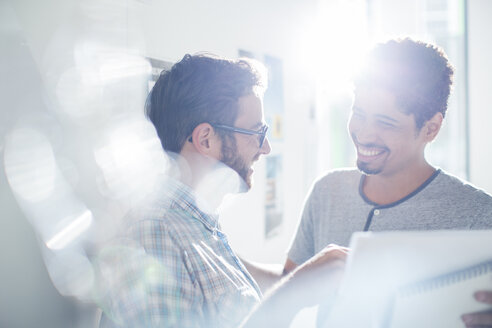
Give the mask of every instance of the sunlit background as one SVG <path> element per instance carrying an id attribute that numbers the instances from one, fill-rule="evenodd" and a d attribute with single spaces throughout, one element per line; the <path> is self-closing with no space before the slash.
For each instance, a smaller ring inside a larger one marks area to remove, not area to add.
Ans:
<path id="1" fill-rule="evenodd" d="M 398 36 L 410 36 L 432 42 L 444 48 L 456 69 L 454 89 L 444 127 L 427 154 L 432 163 L 492 193 L 492 145 L 488 131 L 491 120 L 492 57 L 492 2 L 487 0 L 280 0 L 261 1 L 211 0 L 206 1 L 132 0 L 13 0 L 0 3 L 0 327 L 92 327 L 97 321 L 97 313 L 91 303 L 95 278 L 91 261 L 91 249 L 115 235 L 129 210 L 147 200 L 146 195 L 158 182 L 161 175 L 172 170 L 171 160 L 164 155 L 155 133 L 143 114 L 145 98 L 157 74 L 187 53 L 209 52 L 228 57 L 249 56 L 262 61 L 269 70 L 269 89 L 265 97 L 265 116 L 271 128 L 272 153 L 256 164 L 253 189 L 249 193 L 227 198 L 221 209 L 221 223 L 235 249 L 245 258 L 266 263 L 282 263 L 299 218 L 304 199 L 314 179 L 330 169 L 352 165 L 355 154 L 345 128 L 352 100 L 350 77 L 367 49 L 375 42 Z"/>

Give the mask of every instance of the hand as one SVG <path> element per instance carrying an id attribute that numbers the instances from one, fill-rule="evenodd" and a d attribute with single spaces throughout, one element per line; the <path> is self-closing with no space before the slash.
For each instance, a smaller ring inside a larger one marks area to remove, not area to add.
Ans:
<path id="1" fill-rule="evenodd" d="M 462 315 L 461 317 L 467 328 L 480 327 L 492 327 L 492 307 L 490 311 L 470 313 Z M 474 297 L 475 299 L 480 302 L 492 305 L 492 291 L 482 291 L 475 292 Z"/>
<path id="2" fill-rule="evenodd" d="M 333 244 L 330 244 L 327 246 L 301 266 L 297 271 L 301 271 L 312 270 L 336 261 L 339 260 L 345 263 L 349 250 L 349 248 L 344 247 Z"/>
<path id="3" fill-rule="evenodd" d="M 266 295 L 262 302 L 250 315 L 241 327 L 246 328 L 252 327 L 256 328 L 263 327 L 288 327 L 297 312 L 304 307 L 319 304 L 324 301 L 334 298 L 342 277 L 344 271 L 345 261 L 348 249 L 334 245 L 329 245 L 305 263 L 298 267 L 292 272 L 286 276 Z"/>
<path id="4" fill-rule="evenodd" d="M 349 249 L 338 245 L 330 244 L 303 264 L 294 270 L 287 279 L 290 285 L 302 285 L 304 288 L 298 288 L 297 295 L 297 300 L 304 299 L 304 306 L 312 306 L 318 304 L 324 300 L 334 297 L 341 282 L 345 267 L 345 263 Z"/>

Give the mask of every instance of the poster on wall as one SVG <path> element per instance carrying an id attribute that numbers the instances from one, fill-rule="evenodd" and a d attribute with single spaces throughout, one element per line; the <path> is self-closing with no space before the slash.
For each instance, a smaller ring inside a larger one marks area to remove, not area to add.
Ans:
<path id="1" fill-rule="evenodd" d="M 253 58 L 263 63 L 268 71 L 268 87 L 264 95 L 264 110 L 266 123 L 269 125 L 268 138 L 272 146 L 272 153 L 265 157 L 266 163 L 265 190 L 265 219 L 264 224 L 265 238 L 268 239 L 278 234 L 282 226 L 283 220 L 283 190 L 282 186 L 283 168 L 283 157 L 281 153 L 284 137 L 283 133 L 284 112 L 283 93 L 283 78 L 282 59 L 267 55 L 263 56 L 258 56 L 251 52 L 243 50 L 239 50 L 239 56 L 244 57 Z"/>
<path id="2" fill-rule="evenodd" d="M 282 155 L 272 155 L 267 157 L 266 158 L 266 181 L 265 204 L 265 238 L 269 238 L 276 235 L 279 231 L 283 220 L 282 201 L 281 197 L 282 195 L 281 179 L 282 167 Z"/>

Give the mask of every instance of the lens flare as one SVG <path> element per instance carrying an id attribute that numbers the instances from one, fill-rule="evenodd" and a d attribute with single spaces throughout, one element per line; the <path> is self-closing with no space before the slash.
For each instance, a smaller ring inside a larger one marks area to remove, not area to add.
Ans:
<path id="1" fill-rule="evenodd" d="M 96 162 L 101 170 L 103 183 L 100 187 L 101 194 L 114 199 L 131 199 L 135 202 L 143 199 L 158 183 L 168 167 L 168 160 L 162 149 L 160 141 L 150 123 L 143 118 L 127 118 L 113 124 L 108 128 L 103 144 L 95 149 L 94 154 Z"/>
<path id="2" fill-rule="evenodd" d="M 81 215 L 74 219 L 69 222 L 62 230 L 56 233 L 51 239 L 46 242 L 47 247 L 51 249 L 61 249 L 63 248 L 89 228 L 93 220 L 92 214 L 89 210 L 85 210 Z"/>
<path id="3" fill-rule="evenodd" d="M 44 254 L 46 266 L 51 279 L 54 285 L 61 294 L 67 296 L 73 296 L 85 301 L 91 300 L 95 275 L 92 265 L 84 251 L 77 247 L 66 248 L 55 252 L 45 251 Z"/>
<path id="4" fill-rule="evenodd" d="M 28 201 L 33 202 L 37 202 L 45 200 L 53 194 L 55 187 L 56 165 L 51 145 L 46 137 L 35 129 L 29 128 L 16 128 L 7 138 L 4 157 L 5 171 L 8 180 L 11 187 L 19 196 Z"/>

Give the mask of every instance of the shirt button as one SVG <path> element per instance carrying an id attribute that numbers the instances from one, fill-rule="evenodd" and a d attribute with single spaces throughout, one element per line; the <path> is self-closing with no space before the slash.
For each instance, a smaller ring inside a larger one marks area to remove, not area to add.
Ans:
<path id="1" fill-rule="evenodd" d="M 374 215 L 379 215 L 380 214 L 380 210 L 376 209 L 375 211 L 374 209 Z"/>

